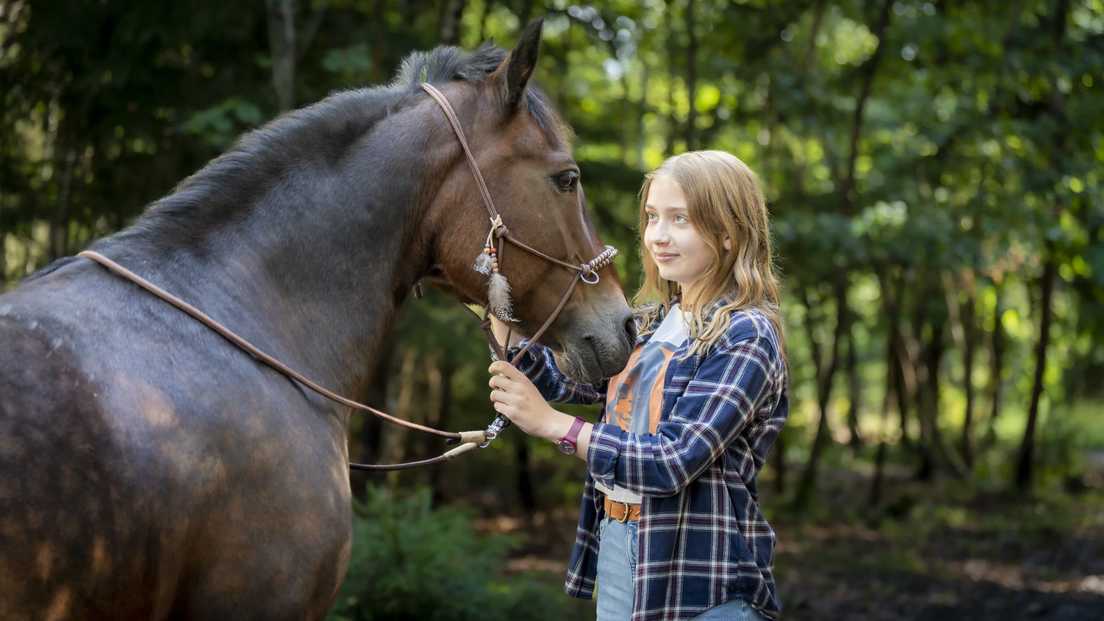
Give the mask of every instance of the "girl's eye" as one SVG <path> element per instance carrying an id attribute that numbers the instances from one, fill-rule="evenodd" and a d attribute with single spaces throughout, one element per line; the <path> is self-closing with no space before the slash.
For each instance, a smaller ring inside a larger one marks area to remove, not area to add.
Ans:
<path id="1" fill-rule="evenodd" d="M 553 176 L 553 181 L 558 191 L 563 192 L 573 192 L 576 188 L 578 183 L 579 177 L 578 171 L 572 170 L 567 170 Z"/>
<path id="2" fill-rule="evenodd" d="M 654 213 L 650 212 L 646 213 L 646 218 L 648 222 L 655 222 L 658 218 L 658 216 Z"/>
<path id="3" fill-rule="evenodd" d="M 675 217 L 675 222 L 678 224 L 685 224 L 689 222 L 688 218 L 683 215 L 679 215 Z"/>

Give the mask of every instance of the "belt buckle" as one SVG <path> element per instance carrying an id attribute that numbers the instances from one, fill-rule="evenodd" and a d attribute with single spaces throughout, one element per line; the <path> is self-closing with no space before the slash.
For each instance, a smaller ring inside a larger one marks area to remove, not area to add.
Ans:
<path id="1" fill-rule="evenodd" d="M 620 523 L 625 523 L 629 520 L 630 512 L 630 505 L 625 501 L 613 501 L 614 504 L 619 504 L 624 506 L 624 510 L 623 519 L 618 520 L 617 518 L 613 518 Z"/>

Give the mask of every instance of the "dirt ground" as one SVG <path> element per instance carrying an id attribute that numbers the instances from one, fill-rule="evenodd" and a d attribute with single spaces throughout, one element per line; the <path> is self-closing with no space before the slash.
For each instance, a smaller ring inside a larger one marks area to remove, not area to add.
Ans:
<path id="1" fill-rule="evenodd" d="M 1007 492 L 963 491 L 960 484 L 923 484 L 902 480 L 889 483 L 886 501 L 875 510 L 867 508 L 865 480 L 846 474 L 832 477 L 821 487 L 815 511 L 798 514 L 783 506 L 764 508 L 778 535 L 775 570 L 785 621 L 858 620 L 996 620 L 1104 621 L 1104 483 L 1028 498 Z M 554 584 L 561 579 L 577 517 L 573 510 L 539 513 L 527 519 L 502 517 L 482 522 L 483 528 L 499 532 L 546 533 L 544 539 L 533 537 L 511 557 L 510 571 L 536 571 Z M 592 602 L 568 604 L 574 619 L 594 619 Z"/>
<path id="2" fill-rule="evenodd" d="M 777 584 L 786 606 L 785 619 L 940 620 L 982 620 L 1043 619 L 1071 621 L 1104 620 L 1104 531 L 1073 533 L 1035 533 L 1029 536 L 983 528 L 943 528 L 912 538 L 904 528 L 889 533 L 862 526 L 812 526 L 782 523 L 778 527 L 786 539 L 780 547 L 776 561 Z"/>

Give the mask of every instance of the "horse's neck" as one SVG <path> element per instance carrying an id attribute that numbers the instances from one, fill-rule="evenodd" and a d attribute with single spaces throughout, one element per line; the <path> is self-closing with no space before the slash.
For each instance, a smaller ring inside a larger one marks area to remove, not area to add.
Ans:
<path id="1" fill-rule="evenodd" d="M 429 259 L 417 234 L 419 180 L 411 178 L 410 162 L 382 163 L 376 171 L 350 178 L 348 170 L 285 176 L 270 186 L 275 188 L 242 211 L 244 217 L 232 219 L 187 245 L 158 247 L 158 224 L 124 242 L 128 264 L 192 303 L 271 354 L 323 384 L 356 399 L 367 387 L 381 346 L 399 305 Z"/>

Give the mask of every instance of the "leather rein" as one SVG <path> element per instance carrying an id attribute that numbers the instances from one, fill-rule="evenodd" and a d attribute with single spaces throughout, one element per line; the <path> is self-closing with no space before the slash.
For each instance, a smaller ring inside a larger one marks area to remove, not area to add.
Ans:
<path id="1" fill-rule="evenodd" d="M 369 413 L 395 425 L 440 436 L 456 446 L 435 457 L 396 464 L 364 464 L 349 462 L 350 469 L 371 471 L 408 469 L 440 463 L 477 448 L 485 448 L 509 424 L 509 420 L 500 414 L 483 430 L 456 432 L 445 431 L 401 419 L 364 404 L 342 396 L 318 384 L 260 349 L 199 309 L 112 260 L 94 251 L 84 250 L 77 255 L 95 262 L 114 274 L 136 285 L 200 322 L 258 361 L 330 400 L 353 409 Z M 580 281 L 592 285 L 599 282 L 598 270 L 611 264 L 618 251 L 609 245 L 589 262 L 573 264 L 548 255 L 524 243 L 512 236 L 495 207 L 489 191 L 457 117 L 447 98 L 436 88 L 424 82 L 421 87 L 438 103 L 456 134 L 476 182 L 490 220 L 497 253 L 500 258 L 506 241 L 529 253 L 576 273 L 552 313 L 534 334 L 524 348 L 511 357 L 510 363 L 515 365 L 560 315 Z M 485 311 L 481 324 L 495 359 L 506 359 L 506 349 L 496 339 L 491 329 L 489 316 Z"/>

